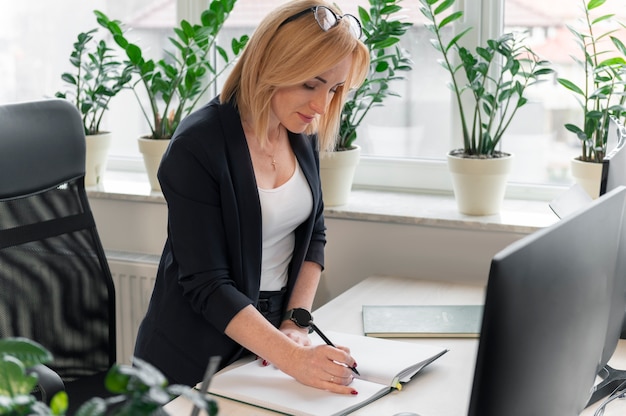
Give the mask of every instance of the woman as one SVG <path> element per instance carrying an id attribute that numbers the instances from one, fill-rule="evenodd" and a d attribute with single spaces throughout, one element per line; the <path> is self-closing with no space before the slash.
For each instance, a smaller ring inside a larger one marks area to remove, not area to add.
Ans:
<path id="1" fill-rule="evenodd" d="M 320 0 L 298 0 L 282 5 L 261 22 L 227 80 L 220 96 L 185 119 L 180 125 L 162 161 L 158 176 L 168 207 L 168 233 L 151 302 L 137 338 L 135 355 L 157 366 L 174 383 L 194 384 L 200 381 L 210 356 L 220 356 L 222 368 L 250 351 L 306 385 L 345 394 L 358 394 L 350 385 L 356 363 L 346 347 L 312 346 L 306 329 L 283 317 L 295 308 L 311 309 L 324 261 L 325 230 L 320 186 L 318 149 L 332 149 L 338 128 L 342 105 L 349 90 L 363 82 L 369 63 L 369 53 L 360 38 L 360 24 L 354 16 L 341 14 L 335 7 Z"/>

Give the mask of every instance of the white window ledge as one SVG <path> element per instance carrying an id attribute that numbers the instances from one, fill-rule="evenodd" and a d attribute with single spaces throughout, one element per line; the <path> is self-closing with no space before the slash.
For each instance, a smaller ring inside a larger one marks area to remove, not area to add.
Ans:
<path id="1" fill-rule="evenodd" d="M 500 214 L 485 216 L 470 216 L 459 213 L 452 194 L 389 191 L 362 189 L 354 189 L 346 205 L 326 208 L 324 215 L 328 218 L 426 226 L 489 231 L 497 231 L 527 234 L 554 223 L 559 219 L 553 213 L 545 200 L 537 200 L 505 199 Z M 103 183 L 86 189 L 90 198 L 165 204 L 164 197 L 160 192 L 152 191 L 144 173 L 111 172 L 107 171 Z"/>
<path id="2" fill-rule="evenodd" d="M 526 234 L 554 223 L 558 220 L 545 201 L 504 199 L 501 214 L 485 216 L 472 216 L 459 213 L 454 197 L 450 194 L 416 193 L 358 189 L 352 191 L 348 203 L 342 206 L 325 208 L 325 217 L 332 218 L 373 221 L 449 228 L 512 232 Z"/>

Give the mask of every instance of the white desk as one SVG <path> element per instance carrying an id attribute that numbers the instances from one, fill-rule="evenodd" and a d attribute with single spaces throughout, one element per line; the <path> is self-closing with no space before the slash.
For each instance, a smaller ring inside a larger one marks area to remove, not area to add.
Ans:
<path id="1" fill-rule="evenodd" d="M 411 382 L 405 385 L 402 391 L 396 391 L 353 413 L 359 416 L 390 416 L 403 411 L 411 411 L 423 416 L 461 416 L 467 414 L 472 384 L 475 361 L 478 344 L 478 339 L 404 339 L 408 342 L 430 343 L 447 347 L 450 351 L 420 372 Z M 348 290 L 312 313 L 316 323 L 323 329 L 341 332 L 363 334 L 361 308 L 363 304 L 479 304 L 484 302 L 484 287 L 452 283 L 432 282 L 404 278 L 375 276 L 369 278 Z M 276 415 L 276 413 L 221 398 L 218 401 L 221 415 L 230 416 Z M 176 399 L 165 408 L 171 415 L 190 415 L 191 405 L 185 399 Z M 626 342 L 621 340 L 611 363 L 615 368 L 626 369 Z M 604 416 L 626 415 L 626 400 L 617 400 L 608 406 Z M 583 412 L 582 416 L 592 416 L 596 406 L 590 407 Z"/>

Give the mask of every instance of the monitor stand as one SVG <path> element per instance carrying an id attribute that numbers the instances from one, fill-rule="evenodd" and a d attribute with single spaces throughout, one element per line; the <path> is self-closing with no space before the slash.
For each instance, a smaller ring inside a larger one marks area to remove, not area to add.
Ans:
<path id="1" fill-rule="evenodd" d="M 594 386 L 594 390 L 586 406 L 588 406 L 610 395 L 621 383 L 626 382 L 626 371 L 615 369 L 606 364 L 598 373 L 598 377 L 603 378 L 600 382 Z"/>

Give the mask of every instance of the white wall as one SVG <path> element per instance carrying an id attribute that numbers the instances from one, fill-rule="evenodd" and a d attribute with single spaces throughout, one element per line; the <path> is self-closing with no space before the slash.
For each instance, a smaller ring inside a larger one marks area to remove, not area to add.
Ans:
<path id="1" fill-rule="evenodd" d="M 326 268 L 316 297 L 316 306 L 323 304 L 360 281 L 372 275 L 390 275 L 412 277 L 431 280 L 442 280 L 481 283 L 486 283 L 491 259 L 495 253 L 521 237 L 522 234 L 500 232 L 456 229 L 452 228 L 360 221 L 327 218 Z"/>
<path id="2" fill-rule="evenodd" d="M 146 254 L 160 255 L 166 238 L 167 210 L 165 203 L 161 202 L 150 202 L 127 199 L 96 198 L 91 196 L 89 199 L 101 240 L 105 250 L 124 251 Z"/>
<path id="3" fill-rule="evenodd" d="M 524 235 L 519 233 L 461 229 L 364 221 L 331 218 L 327 217 L 326 222 L 327 226 L 326 267 L 315 302 L 315 307 L 320 306 L 368 276 L 379 274 L 395 275 L 427 279 L 438 279 L 468 282 L 486 282 L 490 261 L 494 254 Z M 137 201 L 92 197 L 90 201 L 105 250 L 122 251 L 159 255 L 166 237 L 166 205 L 160 202 Z"/>

